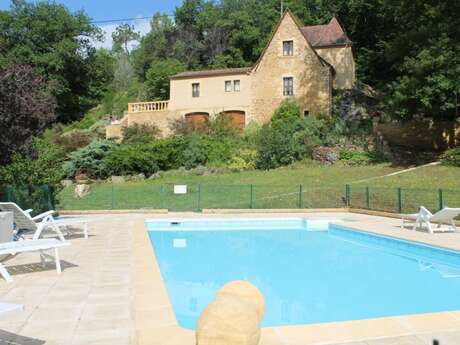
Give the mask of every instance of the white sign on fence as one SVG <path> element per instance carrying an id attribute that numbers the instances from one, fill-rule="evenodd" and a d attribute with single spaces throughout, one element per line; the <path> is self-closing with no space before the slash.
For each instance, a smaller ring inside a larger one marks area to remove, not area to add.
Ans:
<path id="1" fill-rule="evenodd" d="M 174 194 L 187 194 L 187 185 L 174 185 Z"/>

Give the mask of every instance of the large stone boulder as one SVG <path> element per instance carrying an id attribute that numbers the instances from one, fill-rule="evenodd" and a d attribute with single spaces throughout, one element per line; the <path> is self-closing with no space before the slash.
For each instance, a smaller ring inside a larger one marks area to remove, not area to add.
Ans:
<path id="1" fill-rule="evenodd" d="M 111 176 L 110 181 L 110 182 L 115 183 L 123 183 L 125 182 L 125 178 L 122 176 Z"/>
<path id="2" fill-rule="evenodd" d="M 77 184 L 75 187 L 74 193 L 76 198 L 82 198 L 89 194 L 91 189 L 89 185 L 85 184 Z"/>
<path id="3" fill-rule="evenodd" d="M 73 181 L 69 179 L 63 179 L 65 180 L 61 180 L 61 182 L 60 182 L 63 187 L 69 187 L 73 185 Z"/>
<path id="4" fill-rule="evenodd" d="M 240 299 L 254 306 L 257 312 L 260 321 L 262 320 L 265 310 L 265 305 L 264 298 L 258 288 L 246 281 L 240 280 L 236 281 L 233 281 L 223 286 L 218 292 L 216 296 L 217 299 L 224 297 L 235 297 Z"/>
<path id="5" fill-rule="evenodd" d="M 244 281 L 235 281 L 227 284 L 219 290 L 214 301 L 207 306 L 201 315 L 196 330 L 196 341 L 197 345 L 258 345 L 260 338 L 260 323 L 263 317 L 265 307 L 264 298 L 257 288 L 249 283 Z"/>

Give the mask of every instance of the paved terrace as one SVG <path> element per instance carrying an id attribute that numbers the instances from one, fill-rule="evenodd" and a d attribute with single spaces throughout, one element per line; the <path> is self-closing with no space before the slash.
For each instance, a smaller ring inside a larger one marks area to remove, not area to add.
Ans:
<path id="1" fill-rule="evenodd" d="M 171 217 L 171 215 L 127 214 L 105 215 L 90 215 L 94 220 L 90 227 L 90 238 L 86 240 L 77 233 L 71 237 L 72 246 L 60 250 L 63 261 L 63 274 L 57 275 L 52 264 L 45 268 L 40 265 L 38 252 L 21 254 L 5 263 L 12 274 L 15 282 L 9 284 L 0 280 L 0 302 L 21 303 L 25 305 L 25 311 L 0 317 L 0 344 L 95 345 L 195 345 L 194 332 L 180 328 L 176 322 L 143 222 L 146 217 Z M 297 345 L 320 344 L 378 345 L 430 345 L 433 338 L 439 339 L 442 345 L 460 345 L 460 312 L 442 313 L 395 317 L 358 321 L 310 325 L 267 328 L 262 331 L 261 345 Z M 304 213 L 308 217 L 329 217 L 346 219 L 346 225 L 366 229 L 393 236 L 460 249 L 460 234 L 430 234 L 399 229 L 400 221 L 395 219 L 348 213 Z M 238 217 L 238 215 L 226 215 L 174 214 L 174 218 L 182 217 Z M 300 215 L 298 214 L 256 214 L 249 216 L 280 217 Z"/>

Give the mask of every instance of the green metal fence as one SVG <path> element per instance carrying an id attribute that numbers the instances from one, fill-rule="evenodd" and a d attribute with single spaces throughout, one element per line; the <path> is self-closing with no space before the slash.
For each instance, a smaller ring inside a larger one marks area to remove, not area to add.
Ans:
<path id="1" fill-rule="evenodd" d="M 53 187 L 45 185 L 43 186 L 19 186 L 21 187 L 6 186 L 0 187 L 0 201 L 9 201 L 14 202 L 21 206 L 24 209 L 33 209 L 37 213 L 55 208 L 56 207 L 54 195 L 55 195 Z"/>
<path id="2" fill-rule="evenodd" d="M 53 189 L 47 186 L 7 187 L 0 188 L 0 201 L 13 201 L 25 208 L 32 208 L 38 211 L 57 207 L 62 210 L 161 209 L 173 211 L 200 211 L 204 209 L 285 209 L 338 208 L 347 207 L 399 213 L 414 213 L 423 205 L 434 212 L 445 206 L 460 207 L 460 190 L 434 189 L 385 188 L 353 185 L 325 187 L 312 186 L 307 184 L 297 185 L 248 185 L 188 184 L 186 194 L 174 194 L 174 184 L 146 183 L 123 185 L 104 183 L 91 185 L 91 192 L 83 198 L 76 197 L 72 187 L 65 188 L 56 196 L 57 202 L 55 204 Z"/>

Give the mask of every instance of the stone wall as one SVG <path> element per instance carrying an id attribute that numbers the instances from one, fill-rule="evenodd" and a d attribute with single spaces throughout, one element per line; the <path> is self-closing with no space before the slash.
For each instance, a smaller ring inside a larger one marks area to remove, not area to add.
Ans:
<path id="1" fill-rule="evenodd" d="M 454 146 L 460 145 L 460 124 L 453 122 L 440 122 L 434 123 L 431 121 L 414 121 L 416 120 L 405 123 L 396 122 L 376 124 L 374 128 L 375 132 L 379 133 L 390 145 L 394 145 L 412 149 L 432 151 L 441 151 Z"/>
<path id="2" fill-rule="evenodd" d="M 259 123 L 263 123 L 269 121 L 274 111 L 284 99 L 289 98 L 283 95 L 283 77 L 294 77 L 294 98 L 300 103 L 302 110 L 306 110 L 312 113 L 329 113 L 331 104 L 331 85 L 330 68 L 322 63 L 301 32 L 293 17 L 288 12 L 284 17 L 272 39 L 252 74 L 252 95 L 250 117 L 248 122 L 252 120 Z M 294 56 L 283 56 L 283 42 L 287 40 L 294 40 Z"/>
<path id="3" fill-rule="evenodd" d="M 347 47 L 339 47 L 319 48 L 315 49 L 318 54 L 334 67 L 336 73 L 333 82 L 333 87 L 336 89 L 352 89 L 356 81 L 355 74 L 355 63 L 351 46 Z"/>
<path id="4" fill-rule="evenodd" d="M 120 124 L 110 124 L 106 126 L 106 138 L 109 139 L 118 139 L 122 138 L 122 125 Z"/>
<path id="5" fill-rule="evenodd" d="M 128 127 L 136 124 L 142 125 L 143 124 L 155 125 L 160 130 L 162 135 L 165 136 L 170 135 L 171 131 L 170 127 L 173 122 L 181 117 L 180 113 L 175 111 L 167 110 L 163 110 L 165 111 L 146 112 L 128 113 Z"/>

